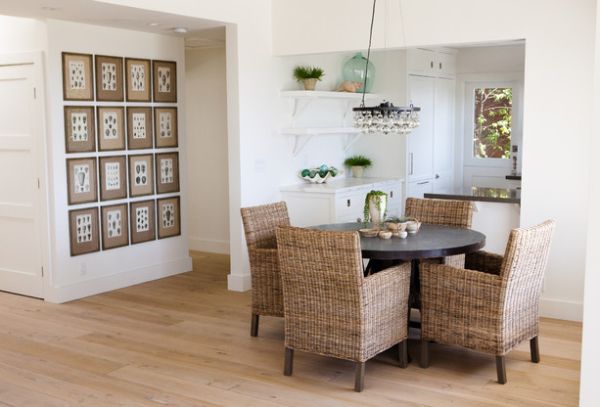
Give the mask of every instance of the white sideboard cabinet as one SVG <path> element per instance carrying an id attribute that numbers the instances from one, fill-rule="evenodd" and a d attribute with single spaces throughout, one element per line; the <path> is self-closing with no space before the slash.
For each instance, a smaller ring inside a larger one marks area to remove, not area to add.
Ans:
<path id="1" fill-rule="evenodd" d="M 388 193 L 388 216 L 401 216 L 403 212 L 403 179 L 367 178 L 344 178 L 324 184 L 302 184 L 287 186 L 281 188 L 282 199 L 287 203 L 292 225 L 301 227 L 322 224 L 348 222 L 354 222 L 358 219 L 363 219 L 363 211 L 366 194 L 372 190 L 379 190 Z"/>

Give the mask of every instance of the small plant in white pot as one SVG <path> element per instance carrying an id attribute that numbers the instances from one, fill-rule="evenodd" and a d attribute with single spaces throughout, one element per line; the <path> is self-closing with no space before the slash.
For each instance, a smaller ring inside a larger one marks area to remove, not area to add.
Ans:
<path id="1" fill-rule="evenodd" d="M 386 192 L 380 191 L 372 190 L 365 196 L 364 213 L 364 222 L 369 222 L 370 221 L 375 224 L 381 224 L 385 218 L 387 210 L 387 202 L 388 196 Z"/>
<path id="2" fill-rule="evenodd" d="M 294 70 L 293 74 L 295 79 L 299 82 L 302 82 L 305 90 L 315 90 L 316 84 L 317 81 L 321 81 L 324 74 L 324 70 L 318 67 L 304 66 L 297 66 Z"/>
<path id="3" fill-rule="evenodd" d="M 364 169 L 369 167 L 373 164 L 370 159 L 362 155 L 356 155 L 347 158 L 344 162 L 345 165 L 351 169 L 352 176 L 356 178 L 363 178 Z"/>

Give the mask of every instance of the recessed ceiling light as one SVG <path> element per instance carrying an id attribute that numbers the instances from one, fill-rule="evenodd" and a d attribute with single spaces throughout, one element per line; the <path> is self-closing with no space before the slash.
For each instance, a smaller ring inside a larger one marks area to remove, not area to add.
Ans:
<path id="1" fill-rule="evenodd" d="M 43 6 L 42 5 L 41 10 L 46 11 L 52 12 L 58 10 L 58 8 L 50 6 Z"/>
<path id="2" fill-rule="evenodd" d="M 180 34 L 184 34 L 188 32 L 188 29 L 184 27 L 175 27 L 174 29 L 173 27 L 173 32 Z"/>
<path id="3" fill-rule="evenodd" d="M 155 27 L 159 25 L 159 23 L 155 22 L 151 22 L 147 24 L 149 25 L 147 26 Z"/>

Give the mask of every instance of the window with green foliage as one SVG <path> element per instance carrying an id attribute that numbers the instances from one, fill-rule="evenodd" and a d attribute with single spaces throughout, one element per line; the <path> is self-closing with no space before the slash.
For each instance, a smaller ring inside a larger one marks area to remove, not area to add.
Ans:
<path id="1" fill-rule="evenodd" d="M 476 158 L 492 158 L 509 159 L 511 147 L 512 114 L 513 92 L 513 88 L 503 87 L 501 88 L 476 88 L 474 91 L 474 123 L 473 146 L 473 156 Z"/>

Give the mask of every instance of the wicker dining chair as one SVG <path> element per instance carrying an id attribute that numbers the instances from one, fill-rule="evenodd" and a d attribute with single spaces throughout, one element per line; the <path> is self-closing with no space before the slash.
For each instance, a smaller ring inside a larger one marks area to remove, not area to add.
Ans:
<path id="1" fill-rule="evenodd" d="M 243 222 L 249 257 L 252 286 L 251 336 L 258 336 L 259 315 L 267 316 L 284 317 L 280 274 L 275 231 L 278 226 L 286 226 L 290 225 L 286 202 L 278 202 L 272 204 L 250 207 L 240 209 Z"/>
<path id="2" fill-rule="evenodd" d="M 473 206 L 471 201 L 431 199 L 406 198 L 405 216 L 415 218 L 424 223 L 463 228 L 470 229 L 472 224 Z M 465 254 L 458 254 L 460 255 L 448 256 L 440 259 L 436 259 L 436 262 L 457 267 L 465 267 Z"/>
<path id="3" fill-rule="evenodd" d="M 321 231 L 288 227 L 277 229 L 277 236 L 282 279 L 285 314 L 285 356 L 284 375 L 291 376 L 293 368 L 293 354 L 297 350 L 356 362 L 354 390 L 359 392 L 363 390 L 364 382 L 365 362 L 379 353 L 393 346 L 398 345 L 400 367 L 407 367 L 407 320 L 410 268 L 408 263 L 392 267 L 364 278 L 359 233 L 353 232 Z"/>
<path id="4" fill-rule="evenodd" d="M 498 383 L 506 384 L 505 355 L 522 341 L 530 340 L 531 361 L 537 364 L 540 360 L 538 339 L 539 325 L 538 309 L 544 273 L 547 264 L 551 239 L 555 225 L 554 221 L 547 221 L 537 226 L 511 230 L 504 257 L 482 251 L 467 255 L 466 269 L 436 264 L 423 264 L 421 271 L 422 330 L 420 366 L 429 367 L 429 342 L 460 346 L 496 356 Z"/>

